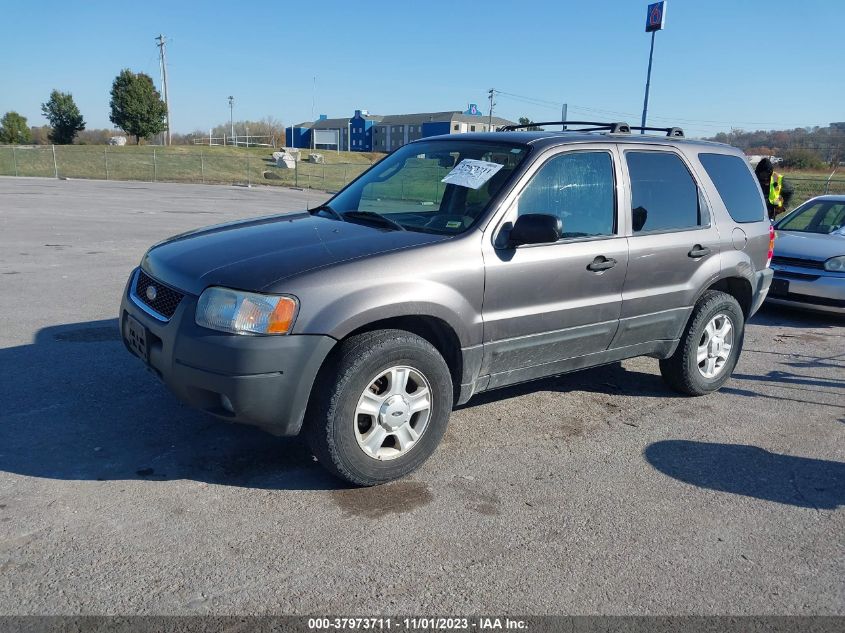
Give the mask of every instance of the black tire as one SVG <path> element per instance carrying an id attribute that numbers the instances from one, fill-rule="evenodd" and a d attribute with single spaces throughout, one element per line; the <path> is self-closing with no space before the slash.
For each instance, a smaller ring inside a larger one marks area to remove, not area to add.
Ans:
<path id="1" fill-rule="evenodd" d="M 744 335 L 744 316 L 741 308 L 734 297 L 721 291 L 709 290 L 702 295 L 695 306 L 676 350 L 672 356 L 659 362 L 661 374 L 665 382 L 673 389 L 686 395 L 697 396 L 708 394 L 719 389 L 730 377 L 741 353 Z M 732 348 L 723 366 L 714 378 L 706 378 L 699 369 L 697 358 L 698 347 L 704 334 L 704 329 L 711 320 L 719 314 L 727 315 L 731 320 L 734 331 Z"/>
<path id="2" fill-rule="evenodd" d="M 417 468 L 434 452 L 446 430 L 453 404 L 453 385 L 449 368 L 441 355 L 428 341 L 414 334 L 400 330 L 378 330 L 357 335 L 343 341 L 327 360 L 319 374 L 310 399 L 304 430 L 308 442 L 316 459 L 334 475 L 348 482 L 362 486 L 370 486 L 383 483 L 405 476 Z M 394 366 L 412 367 L 426 378 L 431 388 L 431 407 L 427 425 L 417 441 L 404 455 L 385 461 L 379 460 L 364 452 L 356 439 L 355 426 L 358 401 L 374 376 Z"/>

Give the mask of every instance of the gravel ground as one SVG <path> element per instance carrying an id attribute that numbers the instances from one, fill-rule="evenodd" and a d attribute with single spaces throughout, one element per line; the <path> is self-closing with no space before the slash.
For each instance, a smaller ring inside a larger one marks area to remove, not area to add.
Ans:
<path id="1" fill-rule="evenodd" d="M 736 375 L 719 393 L 697 399 L 681 398 L 663 387 L 655 359 L 640 359 L 482 395 L 454 413 L 444 444 L 427 464 L 407 480 L 372 489 L 345 489 L 318 468 L 298 440 L 271 437 L 251 428 L 233 426 L 182 407 L 122 348 L 115 319 L 124 281 L 147 247 L 163 237 L 197 226 L 317 204 L 320 193 L 274 189 L 0 178 L 0 427 L 0 614 L 394 614 L 399 613 L 648 614 L 845 614 L 845 320 L 767 308 L 752 320 Z"/>

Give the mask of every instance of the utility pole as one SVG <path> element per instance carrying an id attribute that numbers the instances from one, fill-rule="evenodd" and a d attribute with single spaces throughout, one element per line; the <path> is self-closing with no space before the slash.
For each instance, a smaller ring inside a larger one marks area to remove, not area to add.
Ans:
<path id="1" fill-rule="evenodd" d="M 162 87 L 166 110 L 167 127 L 165 133 L 165 145 L 171 145 L 171 116 L 169 102 L 169 94 L 167 80 L 166 51 L 166 37 L 160 34 L 156 39 L 160 52 L 160 66 L 162 81 Z"/>
<path id="2" fill-rule="evenodd" d="M 568 104 L 567 103 L 563 103 L 561 107 L 561 121 L 566 121 L 567 119 Z M 566 130 L 566 125 L 562 124 L 561 130 L 564 131 Z"/>
<path id="3" fill-rule="evenodd" d="M 492 131 L 492 125 L 493 111 L 496 104 L 494 101 L 495 89 L 492 88 L 488 91 L 489 101 L 488 130 L 488 131 Z"/>
<path id="4" fill-rule="evenodd" d="M 228 99 L 230 110 L 230 139 L 234 139 L 233 111 L 234 97 L 230 95 Z"/>

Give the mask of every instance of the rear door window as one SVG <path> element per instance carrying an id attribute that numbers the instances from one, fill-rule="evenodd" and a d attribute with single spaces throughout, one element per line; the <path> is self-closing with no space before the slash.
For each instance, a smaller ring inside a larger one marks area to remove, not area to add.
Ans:
<path id="1" fill-rule="evenodd" d="M 706 223 L 706 214 L 702 214 L 697 186 L 685 164 L 676 154 L 670 152 L 650 151 L 626 151 L 625 155 L 631 184 L 632 208 L 632 224 L 634 233 L 647 232 L 663 232 L 698 228 Z"/>
<path id="2" fill-rule="evenodd" d="M 766 208 L 763 202 L 759 185 L 751 173 L 745 161 L 737 156 L 713 153 L 700 153 L 699 159 L 716 188 L 724 204 L 733 220 L 739 223 L 743 223 L 763 221 L 767 218 Z"/>

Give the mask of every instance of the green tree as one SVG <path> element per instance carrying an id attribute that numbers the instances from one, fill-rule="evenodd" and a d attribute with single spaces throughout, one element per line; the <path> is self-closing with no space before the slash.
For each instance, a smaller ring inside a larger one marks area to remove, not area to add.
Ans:
<path id="1" fill-rule="evenodd" d="M 806 149 L 797 148 L 786 151 L 783 156 L 783 166 L 788 168 L 797 169 L 821 169 L 825 167 L 825 163 L 816 152 Z"/>
<path id="2" fill-rule="evenodd" d="M 143 73 L 135 73 L 125 68 L 115 79 L 111 91 L 111 109 L 110 120 L 118 127 L 136 138 L 136 144 L 140 144 L 140 138 L 148 138 L 165 130 L 166 107 L 150 76 Z"/>
<path id="3" fill-rule="evenodd" d="M 533 121 L 526 117 L 520 117 L 518 120 L 519 124 L 529 126 L 524 129 L 530 130 L 540 130 L 541 128 L 535 125 Z"/>
<path id="4" fill-rule="evenodd" d="M 78 133 L 85 129 L 85 122 L 70 93 L 64 93 L 57 90 L 53 90 L 48 101 L 42 104 L 42 112 L 52 128 L 49 138 L 54 144 L 71 144 Z"/>
<path id="5" fill-rule="evenodd" d="M 5 114 L 0 121 L 0 143 L 5 144 L 28 144 L 32 142 L 30 130 L 27 124 L 27 119 L 16 112 L 10 111 Z"/>

